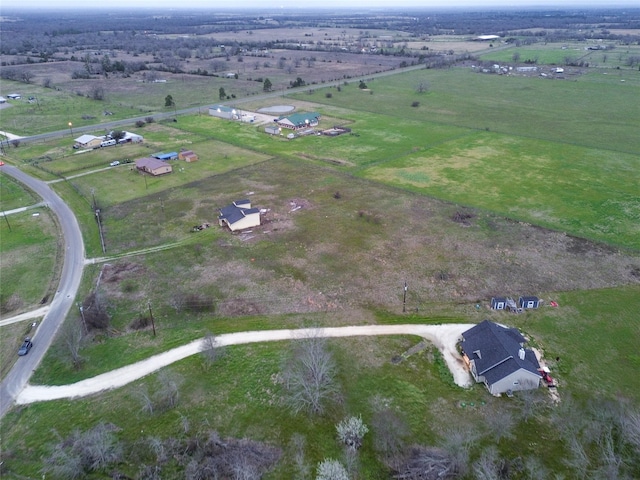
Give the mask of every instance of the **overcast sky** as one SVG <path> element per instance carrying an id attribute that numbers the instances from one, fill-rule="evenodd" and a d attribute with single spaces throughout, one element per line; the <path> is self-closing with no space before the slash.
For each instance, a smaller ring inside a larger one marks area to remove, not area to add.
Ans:
<path id="1" fill-rule="evenodd" d="M 234 9 L 250 9 L 294 11 L 298 8 L 307 10 L 312 8 L 325 9 L 354 8 L 418 8 L 467 7 L 480 8 L 503 7 L 517 8 L 534 7 L 554 7 L 558 8 L 577 7 L 610 7 L 614 6 L 629 7 L 639 7 L 640 3 L 636 0 L 392 0 L 324 0 L 316 2 L 295 2 L 280 0 L 238 0 L 226 2 L 218 0 L 184 0 L 176 2 L 175 0 L 109 0 L 105 2 L 80 0 L 57 0 L 53 2 L 49 0 L 4 0 L 2 9 L 97 9 L 160 9 L 171 8 L 183 10 L 188 9 L 205 9 L 210 11 Z"/>

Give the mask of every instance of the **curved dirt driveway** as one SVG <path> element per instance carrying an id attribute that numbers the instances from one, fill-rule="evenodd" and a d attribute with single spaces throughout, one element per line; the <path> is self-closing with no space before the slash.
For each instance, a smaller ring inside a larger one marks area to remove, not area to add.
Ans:
<path id="1" fill-rule="evenodd" d="M 456 348 L 456 344 L 462 333 L 475 324 L 446 324 L 444 325 L 374 325 L 327 328 L 293 329 L 256 331 L 222 334 L 216 337 L 218 346 L 236 345 L 269 341 L 300 339 L 311 336 L 322 337 L 339 337 L 385 335 L 414 335 L 422 337 L 430 341 L 441 351 L 457 385 L 464 387 L 472 385 L 472 380 Z M 81 397 L 124 386 L 175 362 L 202 351 L 203 340 L 199 339 L 185 345 L 151 357 L 147 359 L 73 384 L 61 386 L 37 386 L 29 385 L 17 396 L 16 404 L 22 404 L 67 398 Z"/>

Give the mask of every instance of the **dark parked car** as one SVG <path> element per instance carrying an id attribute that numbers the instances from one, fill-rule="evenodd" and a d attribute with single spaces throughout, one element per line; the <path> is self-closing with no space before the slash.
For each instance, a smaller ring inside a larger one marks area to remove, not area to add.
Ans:
<path id="1" fill-rule="evenodd" d="M 21 356 L 27 355 L 30 350 L 33 346 L 33 344 L 30 338 L 26 337 L 22 345 L 19 349 L 18 351 L 18 355 Z"/>

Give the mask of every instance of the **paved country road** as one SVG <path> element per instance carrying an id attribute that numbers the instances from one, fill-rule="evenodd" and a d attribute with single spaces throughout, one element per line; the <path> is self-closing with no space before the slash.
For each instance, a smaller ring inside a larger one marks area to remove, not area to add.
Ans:
<path id="1" fill-rule="evenodd" d="M 0 419 L 9 410 L 18 395 L 27 383 L 33 372 L 41 361 L 50 345 L 57 331 L 64 320 L 73 304 L 81 281 L 84 262 L 84 245 L 80 229 L 75 216 L 71 210 L 57 194 L 45 183 L 31 177 L 13 166 L 3 165 L 2 171 L 25 185 L 42 198 L 44 203 L 50 208 L 57 217 L 62 232 L 63 244 L 63 266 L 60 278 L 58 289 L 33 337 L 34 346 L 28 355 L 18 358 L 14 366 L 0 384 Z"/>
<path id="2" fill-rule="evenodd" d="M 456 347 L 456 343 L 464 331 L 470 328 L 475 324 L 455 324 L 433 325 L 411 324 L 407 325 L 372 325 L 322 328 L 252 331 L 226 334 L 222 334 L 216 337 L 217 346 L 235 345 L 271 341 L 293 340 L 311 337 L 343 337 L 385 335 L 415 335 L 431 341 L 441 352 L 453 376 L 455 383 L 462 387 L 469 387 L 473 382 Z M 173 363 L 198 353 L 203 350 L 203 338 L 138 362 L 73 384 L 60 386 L 26 386 L 17 397 L 17 404 L 22 404 L 68 398 L 82 397 L 124 386 Z"/>

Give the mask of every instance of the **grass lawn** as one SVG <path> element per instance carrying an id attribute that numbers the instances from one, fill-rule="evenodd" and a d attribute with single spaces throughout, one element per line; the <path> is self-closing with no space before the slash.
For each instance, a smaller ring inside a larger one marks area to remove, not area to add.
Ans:
<path id="1" fill-rule="evenodd" d="M 606 84 L 592 81 L 590 76 L 579 77 L 577 81 L 548 81 L 538 78 L 493 75 L 474 73 L 469 69 L 455 68 L 448 70 L 420 70 L 401 75 L 376 79 L 368 83 L 369 90 L 360 90 L 355 82 L 342 86 L 340 93 L 333 87 L 331 99 L 325 97 L 326 90 L 317 89 L 311 94 L 296 94 L 295 98 L 361 111 L 387 115 L 389 120 L 379 123 L 378 128 L 383 131 L 391 128 L 399 118 L 423 121 L 482 130 L 489 130 L 511 135 L 530 137 L 542 140 L 576 144 L 601 149 L 619 151 L 635 154 L 640 148 L 640 139 L 635 133 L 634 125 L 638 117 L 635 99 L 638 95 L 638 84 L 633 80 L 640 77 L 640 71 L 629 71 L 624 74 L 629 78 L 626 83 Z M 421 81 L 428 85 L 428 90 L 421 94 L 415 90 Z M 421 105 L 415 109 L 410 106 L 415 100 Z"/>
<path id="2" fill-rule="evenodd" d="M 29 190 L 23 188 L 21 184 L 16 181 L 11 177 L 5 175 L 0 172 L 0 211 L 8 211 L 14 209 L 32 205 L 37 203 L 41 200 Z"/>
<path id="3" fill-rule="evenodd" d="M 519 55 L 518 63 L 528 62 L 538 65 L 542 70 L 546 64 L 562 66 L 568 62 L 575 63 L 583 62 L 591 67 L 610 68 L 610 69 L 619 68 L 629 71 L 628 60 L 630 56 L 637 56 L 640 52 L 640 48 L 636 45 L 630 45 L 618 46 L 612 43 L 601 44 L 580 42 L 559 42 L 542 44 L 538 43 L 526 46 L 513 46 L 508 49 L 490 50 L 479 55 L 480 60 L 511 64 L 515 54 Z M 610 49 L 588 50 L 589 46 L 615 47 Z"/>
<path id="4" fill-rule="evenodd" d="M 0 303 L 4 317 L 9 311 L 15 314 L 29 309 L 54 293 L 58 265 L 57 260 L 61 247 L 58 243 L 57 227 L 49 210 L 43 207 L 38 207 L 25 212 L 9 215 L 0 222 L 1 284 Z"/>
<path id="5" fill-rule="evenodd" d="M 478 133 L 391 161 L 367 168 L 360 172 L 364 177 L 459 203 L 478 206 L 500 214 L 593 239 L 640 250 L 640 204 L 637 197 L 638 173 L 640 169 L 640 157 L 613 152 L 489 133 Z"/>

